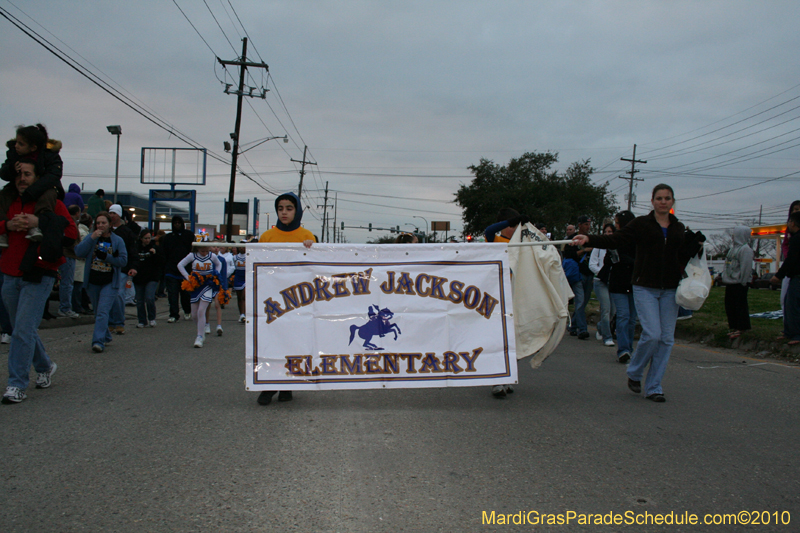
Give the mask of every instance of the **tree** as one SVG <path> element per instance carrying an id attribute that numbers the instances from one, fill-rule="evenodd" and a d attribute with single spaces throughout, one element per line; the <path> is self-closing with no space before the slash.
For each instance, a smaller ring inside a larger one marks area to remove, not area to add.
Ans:
<path id="1" fill-rule="evenodd" d="M 486 227 L 496 222 L 497 213 L 503 208 L 509 207 L 529 216 L 534 223 L 544 223 L 555 239 L 564 238 L 566 224 L 575 223 L 579 215 L 591 215 L 596 230 L 600 228 L 603 221 L 613 216 L 617 206 L 607 190 L 607 185 L 597 186 L 589 178 L 594 171 L 588 159 L 573 163 L 562 173 L 552 170 L 552 166 L 558 162 L 558 154 L 549 152 L 543 153 L 528 152 L 518 158 L 509 160 L 508 165 L 500 166 L 489 160 L 481 158 L 479 165 L 467 167 L 476 176 L 469 185 L 462 185 L 455 195 L 455 201 L 463 210 L 464 234 L 481 235 Z"/>
<path id="2" fill-rule="evenodd" d="M 367 240 L 367 244 L 385 244 L 394 243 L 397 237 L 392 234 L 387 235 L 383 235 L 371 240 Z"/>

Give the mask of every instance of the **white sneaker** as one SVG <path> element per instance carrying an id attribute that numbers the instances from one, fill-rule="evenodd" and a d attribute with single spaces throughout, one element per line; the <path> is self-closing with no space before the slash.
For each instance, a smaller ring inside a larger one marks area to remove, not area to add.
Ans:
<path id="1" fill-rule="evenodd" d="M 43 235 L 42 230 L 38 228 L 31 228 L 25 238 L 35 242 L 39 242 L 43 239 Z"/>
<path id="2" fill-rule="evenodd" d="M 615 344 L 613 340 L 610 339 L 604 342 L 604 346 L 612 347 L 616 345 Z"/>
<path id="3" fill-rule="evenodd" d="M 149 322 L 149 326 L 152 327 L 156 327 L 156 320 L 150 320 Z"/>
<path id="4" fill-rule="evenodd" d="M 2 398 L 2 403 L 6 404 L 19 403 L 27 398 L 25 391 L 17 387 L 8 386 Z"/>
<path id="5" fill-rule="evenodd" d="M 241 314 L 239 318 L 239 322 L 241 323 L 245 323 L 246 322 L 246 318 L 245 314 Z"/>
<path id="6" fill-rule="evenodd" d="M 78 318 L 81 316 L 79 314 L 69 309 L 66 313 L 60 310 L 57 312 L 57 316 L 62 317 L 66 317 L 76 319 L 74 318 Z"/>
<path id="7" fill-rule="evenodd" d="M 174 323 L 180 320 L 174 317 L 170 317 L 168 320 L 168 323 Z"/>
<path id="8" fill-rule="evenodd" d="M 139 328 L 145 328 L 146 326 L 146 324 L 142 323 L 138 323 L 136 327 Z"/>
<path id="9" fill-rule="evenodd" d="M 202 348 L 204 343 L 204 339 L 203 336 L 197 336 L 195 341 L 194 343 L 194 347 L 197 348 Z"/>
<path id="10" fill-rule="evenodd" d="M 11 340 L 11 335 L 6 333 L 2 333 L 2 335 L 0 335 L 0 344 L 10 344 Z"/>
<path id="11" fill-rule="evenodd" d="M 206 324 L 204 329 L 204 333 L 206 334 L 210 334 L 211 332 L 210 325 L 208 324 Z"/>
<path id="12" fill-rule="evenodd" d="M 216 330 L 217 337 L 218 336 L 222 336 L 223 334 L 223 329 L 221 325 L 217 325 Z"/>
<path id="13" fill-rule="evenodd" d="M 602 341 L 603 339 L 603 338 L 600 332 L 598 330 L 596 333 L 596 340 Z"/>
<path id="14" fill-rule="evenodd" d="M 184 313 L 184 318 L 186 321 L 191 320 L 192 317 L 191 313 Z"/>
<path id="15" fill-rule="evenodd" d="M 41 373 L 37 375 L 36 383 L 35 387 L 39 389 L 48 388 L 51 386 L 51 377 L 57 369 L 57 365 L 55 362 L 51 362 L 51 366 L 48 372 Z"/>

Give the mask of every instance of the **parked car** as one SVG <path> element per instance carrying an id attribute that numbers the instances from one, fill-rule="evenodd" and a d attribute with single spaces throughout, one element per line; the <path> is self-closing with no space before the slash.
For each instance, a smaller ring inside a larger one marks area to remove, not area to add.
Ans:
<path id="1" fill-rule="evenodd" d="M 750 287 L 757 289 L 767 289 L 776 290 L 780 289 L 780 284 L 776 285 L 769 282 L 774 275 L 774 273 L 765 273 L 760 277 L 753 280 Z"/>

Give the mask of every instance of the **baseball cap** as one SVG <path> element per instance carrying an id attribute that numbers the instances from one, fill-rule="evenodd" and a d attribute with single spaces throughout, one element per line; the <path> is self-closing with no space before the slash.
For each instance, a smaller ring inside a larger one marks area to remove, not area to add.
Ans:
<path id="1" fill-rule="evenodd" d="M 579 224 L 583 224 L 589 222 L 591 222 L 591 217 L 590 217 L 587 215 L 582 215 L 578 217 L 577 222 Z"/>

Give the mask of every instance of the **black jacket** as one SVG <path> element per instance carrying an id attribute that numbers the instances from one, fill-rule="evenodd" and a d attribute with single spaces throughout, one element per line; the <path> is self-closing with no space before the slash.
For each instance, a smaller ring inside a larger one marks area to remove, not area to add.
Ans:
<path id="1" fill-rule="evenodd" d="M 684 225 L 673 215 L 669 215 L 669 223 L 666 240 L 652 210 L 648 215 L 638 217 L 614 234 L 601 236 L 589 236 L 588 246 L 609 249 L 635 246 L 635 257 L 631 279 L 631 284 L 656 289 L 673 289 L 677 288 L 689 259 L 701 250 L 701 241 L 705 240 L 701 233 L 694 233 L 685 229 Z"/>
<path id="2" fill-rule="evenodd" d="M 48 141 L 50 148 L 39 150 L 36 160 L 36 169 L 39 179 L 27 188 L 23 195 L 24 201 L 38 200 L 42 193 L 51 188 L 56 188 L 59 200 L 64 200 L 65 193 L 61 181 L 63 170 L 63 164 L 59 152 L 61 145 L 61 141 Z M 17 154 L 15 147 L 15 140 L 10 140 L 7 144 L 8 149 L 6 161 L 0 167 L 0 179 L 10 182 L 12 186 L 16 176 L 15 164 L 22 158 Z"/>
<path id="3" fill-rule="evenodd" d="M 139 260 L 137 250 L 137 238 L 124 223 L 118 227 L 113 229 L 114 233 L 123 239 L 127 252 L 128 261 L 122 271 L 126 275 L 129 270 L 133 269 L 138 271 L 139 265 Z"/>
<path id="4" fill-rule="evenodd" d="M 140 248 L 138 251 L 139 266 L 137 270 L 137 274 L 133 279 L 134 284 L 141 285 L 154 281 L 156 282 L 160 280 L 161 270 L 163 259 L 163 255 L 159 247 L 153 242 L 144 249 Z M 155 250 L 155 254 L 151 253 L 151 250 Z"/>
<path id="5" fill-rule="evenodd" d="M 618 249 L 609 251 L 606 255 L 606 261 L 611 263 L 608 284 L 610 293 L 627 294 L 632 292 L 631 280 L 633 276 L 633 271 L 635 260 L 636 248 L 634 244 L 633 246 L 623 246 Z"/>
<path id="6" fill-rule="evenodd" d="M 192 244 L 195 240 L 194 234 L 190 230 L 182 229 L 165 235 L 162 239 L 162 249 L 166 266 L 166 273 L 183 279 L 177 268 L 177 264 L 191 252 Z"/>
<path id="7" fill-rule="evenodd" d="M 785 277 L 791 278 L 800 275 L 800 232 L 795 232 L 790 238 L 789 243 L 789 247 L 786 259 L 777 272 L 776 276 L 781 279 Z"/>

